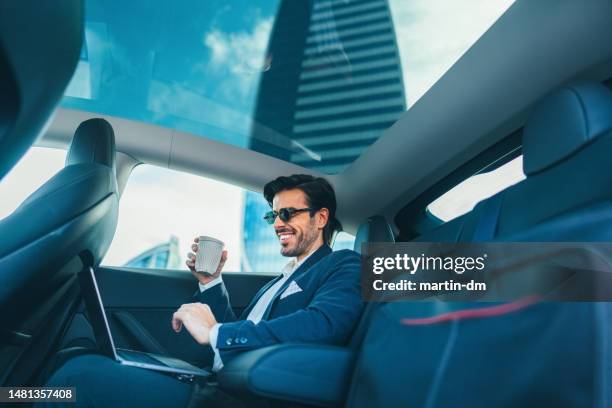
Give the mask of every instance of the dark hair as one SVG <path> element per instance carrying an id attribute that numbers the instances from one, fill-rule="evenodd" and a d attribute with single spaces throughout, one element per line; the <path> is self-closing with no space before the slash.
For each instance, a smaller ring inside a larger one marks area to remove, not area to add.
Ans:
<path id="1" fill-rule="evenodd" d="M 271 207 L 275 195 L 282 191 L 295 189 L 299 189 L 305 194 L 308 206 L 316 209 L 327 208 L 329 212 L 329 218 L 327 223 L 323 230 L 323 237 L 325 244 L 330 245 L 332 237 L 334 232 L 343 230 L 341 224 L 335 217 L 337 205 L 336 200 L 335 193 L 330 183 L 323 178 L 302 174 L 298 174 L 287 177 L 282 176 L 268 183 L 264 186 L 264 197 Z M 314 212 L 310 212 L 312 217 Z"/>

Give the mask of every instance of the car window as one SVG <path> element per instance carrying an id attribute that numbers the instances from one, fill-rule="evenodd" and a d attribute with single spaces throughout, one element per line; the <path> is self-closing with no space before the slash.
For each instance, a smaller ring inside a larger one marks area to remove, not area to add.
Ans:
<path id="1" fill-rule="evenodd" d="M 32 147 L 17 164 L 0 182 L 0 220 L 9 215 L 31 194 L 35 191 L 60 170 L 64 167 L 66 154 L 66 150 L 60 149 L 41 147 Z"/>
<path id="2" fill-rule="evenodd" d="M 278 241 L 273 229 L 262 218 L 269 206 L 260 193 L 251 192 L 236 186 L 207 178 L 149 165 L 139 165 L 133 171 L 128 181 L 120 201 L 118 228 L 110 248 L 102 264 L 109 266 L 122 266 L 140 268 L 175 269 L 187 270 L 184 263 L 194 237 L 200 235 L 212 236 L 223 241 L 228 252 L 228 258 L 223 272 L 239 272 L 278 273 L 289 260 L 280 255 Z M 335 249 L 351 247 L 354 239 L 348 234 L 339 234 Z"/>
<path id="3" fill-rule="evenodd" d="M 441 196 L 430 204 L 426 209 L 434 216 L 443 221 L 448 221 L 460 216 L 472 210 L 477 203 L 518 182 L 526 178 L 522 169 L 524 157 L 520 156 L 489 172 L 475 175 L 465 180 Z"/>
<path id="4" fill-rule="evenodd" d="M 355 238 L 355 236 L 344 231 L 341 231 L 336 237 L 333 244 L 333 250 L 349 249 L 353 249 Z"/>
<path id="5" fill-rule="evenodd" d="M 510 6 L 514 0 L 443 1 L 371 0 L 348 1 L 210 0 L 202 1 L 156 2 L 154 7 L 124 7 L 121 0 L 87 0 L 84 45 L 74 77 L 61 103 L 63 108 L 109 115 L 169 128 L 255 151 L 327 174 L 340 173 L 370 146 L 451 67 Z"/>

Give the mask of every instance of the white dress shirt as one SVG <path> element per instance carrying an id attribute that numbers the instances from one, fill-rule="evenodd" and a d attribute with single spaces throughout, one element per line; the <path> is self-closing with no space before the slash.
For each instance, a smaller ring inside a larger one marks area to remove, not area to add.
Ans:
<path id="1" fill-rule="evenodd" d="M 247 316 L 247 320 L 251 321 L 255 324 L 259 323 L 275 295 L 283 285 L 290 277 L 304 262 L 309 257 L 316 251 L 313 251 L 305 257 L 299 262 L 294 258 L 282 268 L 282 274 L 284 276 L 264 292 Z M 218 371 L 223 368 L 223 364 L 217 346 L 216 348 L 219 328 L 222 324 L 217 322 L 211 329 L 209 335 L 210 345 L 214 352 L 214 356 L 213 371 Z M 200 291 L 202 292 L 222 282 L 221 275 L 219 277 L 204 285 L 199 282 Z"/>

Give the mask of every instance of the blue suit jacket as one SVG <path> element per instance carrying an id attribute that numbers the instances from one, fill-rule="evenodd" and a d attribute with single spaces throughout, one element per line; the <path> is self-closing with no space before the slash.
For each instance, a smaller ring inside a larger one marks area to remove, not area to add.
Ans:
<path id="1" fill-rule="evenodd" d="M 216 346 L 219 350 L 222 361 L 226 362 L 236 354 L 248 350 L 280 343 L 293 342 L 308 343 L 343 344 L 347 342 L 359 318 L 363 308 L 360 285 L 360 257 L 355 251 L 345 250 L 333 252 L 329 246 L 323 245 L 310 256 L 290 277 L 275 294 L 262 319 L 258 324 L 254 324 L 246 318 L 258 300 L 269 287 L 283 276 L 279 275 L 260 290 L 238 319 L 233 312 L 226 289 L 223 283 L 196 294 L 196 300 L 210 306 L 218 322 L 223 323 L 219 329 Z M 293 281 L 303 290 L 280 299 L 280 295 Z"/>

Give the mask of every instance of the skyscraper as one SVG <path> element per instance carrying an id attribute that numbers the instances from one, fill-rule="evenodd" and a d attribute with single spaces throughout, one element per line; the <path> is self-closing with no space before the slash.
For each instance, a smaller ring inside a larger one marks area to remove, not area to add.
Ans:
<path id="1" fill-rule="evenodd" d="M 323 0 L 301 1 L 283 0 L 279 7 L 268 45 L 266 70 L 262 75 L 259 87 L 250 144 L 252 149 L 328 174 L 338 173 L 350 164 L 388 128 L 396 121 L 405 109 L 405 99 L 401 67 L 392 18 L 387 0 Z M 253 271 L 277 271 L 286 261 L 281 256 L 271 257 L 265 254 L 278 253 L 278 243 L 272 229 L 262 233 L 254 230 L 266 228 L 261 218 L 268 206 L 258 194 L 247 192 L 244 222 L 244 247 L 248 265 Z"/>
<path id="2" fill-rule="evenodd" d="M 124 264 L 125 267 L 144 268 L 169 269 L 177 269 L 181 268 L 181 262 L 179 252 L 179 242 L 177 237 L 171 235 L 169 241 L 159 244 L 145 251 L 134 257 Z"/>

